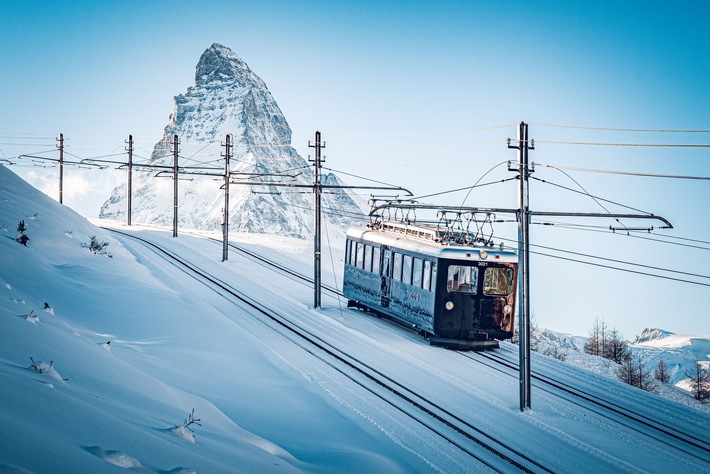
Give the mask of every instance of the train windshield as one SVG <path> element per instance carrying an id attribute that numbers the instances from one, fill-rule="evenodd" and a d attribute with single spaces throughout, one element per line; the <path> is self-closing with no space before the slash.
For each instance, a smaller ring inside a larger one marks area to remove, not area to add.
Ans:
<path id="1" fill-rule="evenodd" d="M 483 293 L 487 295 L 507 295 L 511 293 L 513 289 L 513 269 L 502 267 L 488 267 L 485 271 L 484 278 Z"/>
<path id="2" fill-rule="evenodd" d="M 457 292 L 474 294 L 477 292 L 478 280 L 478 268 L 469 266 L 453 265 L 448 266 L 447 291 L 450 292 Z"/>

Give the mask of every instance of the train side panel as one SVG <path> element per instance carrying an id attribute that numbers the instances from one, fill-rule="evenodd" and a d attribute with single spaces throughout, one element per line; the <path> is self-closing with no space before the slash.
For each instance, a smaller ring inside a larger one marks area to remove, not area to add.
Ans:
<path id="1" fill-rule="evenodd" d="M 434 308 L 434 294 L 430 291 L 425 291 L 397 281 L 393 281 L 392 285 L 390 307 L 391 312 L 388 314 L 428 333 L 434 333 L 434 318 L 433 314 Z"/>
<path id="2" fill-rule="evenodd" d="M 434 329 L 433 323 L 434 293 L 430 291 L 424 291 L 396 281 L 389 281 L 390 289 L 388 298 L 382 298 L 382 287 L 386 284 L 386 277 L 346 264 L 344 272 L 343 293 L 348 299 L 388 316 L 395 318 L 417 328 L 421 329 L 429 333 L 433 333 Z"/>

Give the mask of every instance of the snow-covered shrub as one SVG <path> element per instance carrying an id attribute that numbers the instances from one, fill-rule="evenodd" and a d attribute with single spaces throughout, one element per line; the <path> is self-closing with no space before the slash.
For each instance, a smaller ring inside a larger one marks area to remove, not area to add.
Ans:
<path id="1" fill-rule="evenodd" d="M 89 249 L 92 253 L 97 254 L 104 255 L 112 259 L 112 255 L 105 249 L 110 243 L 103 241 L 99 241 L 95 236 L 91 236 L 89 244 L 85 243 L 85 242 L 81 244 L 83 248 Z"/>
<path id="2" fill-rule="evenodd" d="M 31 364 L 30 368 L 36 372 L 50 377 L 62 382 L 70 380 L 62 377 L 55 369 L 53 365 L 53 360 L 48 363 L 41 361 L 36 361 L 30 356 Z"/>
<path id="3" fill-rule="evenodd" d="M 39 318 L 38 315 L 34 314 L 34 311 L 32 311 L 27 315 L 25 316 L 25 320 L 33 324 L 37 324 L 39 322 Z"/>
<path id="4" fill-rule="evenodd" d="M 53 361 L 50 361 L 48 365 L 47 363 L 40 361 L 35 361 L 30 355 L 31 364 L 31 368 L 35 371 L 41 374 L 47 373 L 49 370 L 53 368 Z"/>
<path id="5" fill-rule="evenodd" d="M 17 230 L 18 234 L 16 238 L 17 242 L 23 244 L 21 245 L 27 246 L 27 242 L 30 240 L 28 236 L 24 234 L 26 233 L 27 227 L 23 219 L 18 223 Z"/>

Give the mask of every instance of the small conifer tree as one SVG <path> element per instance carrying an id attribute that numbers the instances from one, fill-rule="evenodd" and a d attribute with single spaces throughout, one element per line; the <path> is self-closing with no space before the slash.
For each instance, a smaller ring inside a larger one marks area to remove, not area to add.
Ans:
<path id="1" fill-rule="evenodd" d="M 667 384 L 670 380 L 670 376 L 663 360 L 661 358 L 657 367 L 654 371 L 653 375 L 655 379 L 664 384 Z"/>

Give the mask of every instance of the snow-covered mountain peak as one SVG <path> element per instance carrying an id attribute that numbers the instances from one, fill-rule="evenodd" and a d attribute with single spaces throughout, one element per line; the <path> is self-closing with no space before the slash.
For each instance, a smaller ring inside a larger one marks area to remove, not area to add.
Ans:
<path id="1" fill-rule="evenodd" d="M 636 338 L 633 342 L 633 344 L 638 344 L 662 339 L 674 333 L 656 328 L 645 328 Z"/>
<path id="2" fill-rule="evenodd" d="M 266 85 L 261 78 L 254 74 L 245 62 L 240 58 L 229 48 L 215 42 L 203 53 L 196 67 L 195 82 L 198 87 L 205 86 L 213 82 L 232 82 L 241 87 L 267 89 Z"/>
<path id="3" fill-rule="evenodd" d="M 307 238 L 313 234 L 313 197 L 294 188 L 307 188 L 313 185 L 313 168 L 291 145 L 292 132 L 282 112 L 264 82 L 230 49 L 215 42 L 202 54 L 196 67 L 195 85 L 175 97 L 174 106 L 161 141 L 155 144 L 150 164 L 171 168 L 174 162 L 173 136 L 179 136 L 179 167 L 205 167 L 213 172 L 221 167 L 224 148 L 221 144 L 229 133 L 234 145 L 230 169 L 232 180 L 236 184 L 230 192 L 229 213 L 229 229 L 238 232 L 265 233 Z M 194 184 L 181 179 L 178 192 L 178 227 L 216 231 L 221 227 L 224 203 L 224 191 L 220 188 L 222 182 L 195 178 L 194 172 L 190 177 Z M 152 173 L 135 177 L 132 215 L 136 222 L 171 226 L 174 213 L 174 197 L 167 180 Z M 323 197 L 326 226 L 331 232 L 340 234 L 364 217 L 357 197 L 346 190 L 335 189 Z M 126 185 L 115 189 L 100 210 L 100 218 L 122 220 L 126 213 Z M 341 184 L 335 176 L 323 175 L 322 183 Z M 181 168 L 183 173 L 188 173 L 188 168 Z"/>

